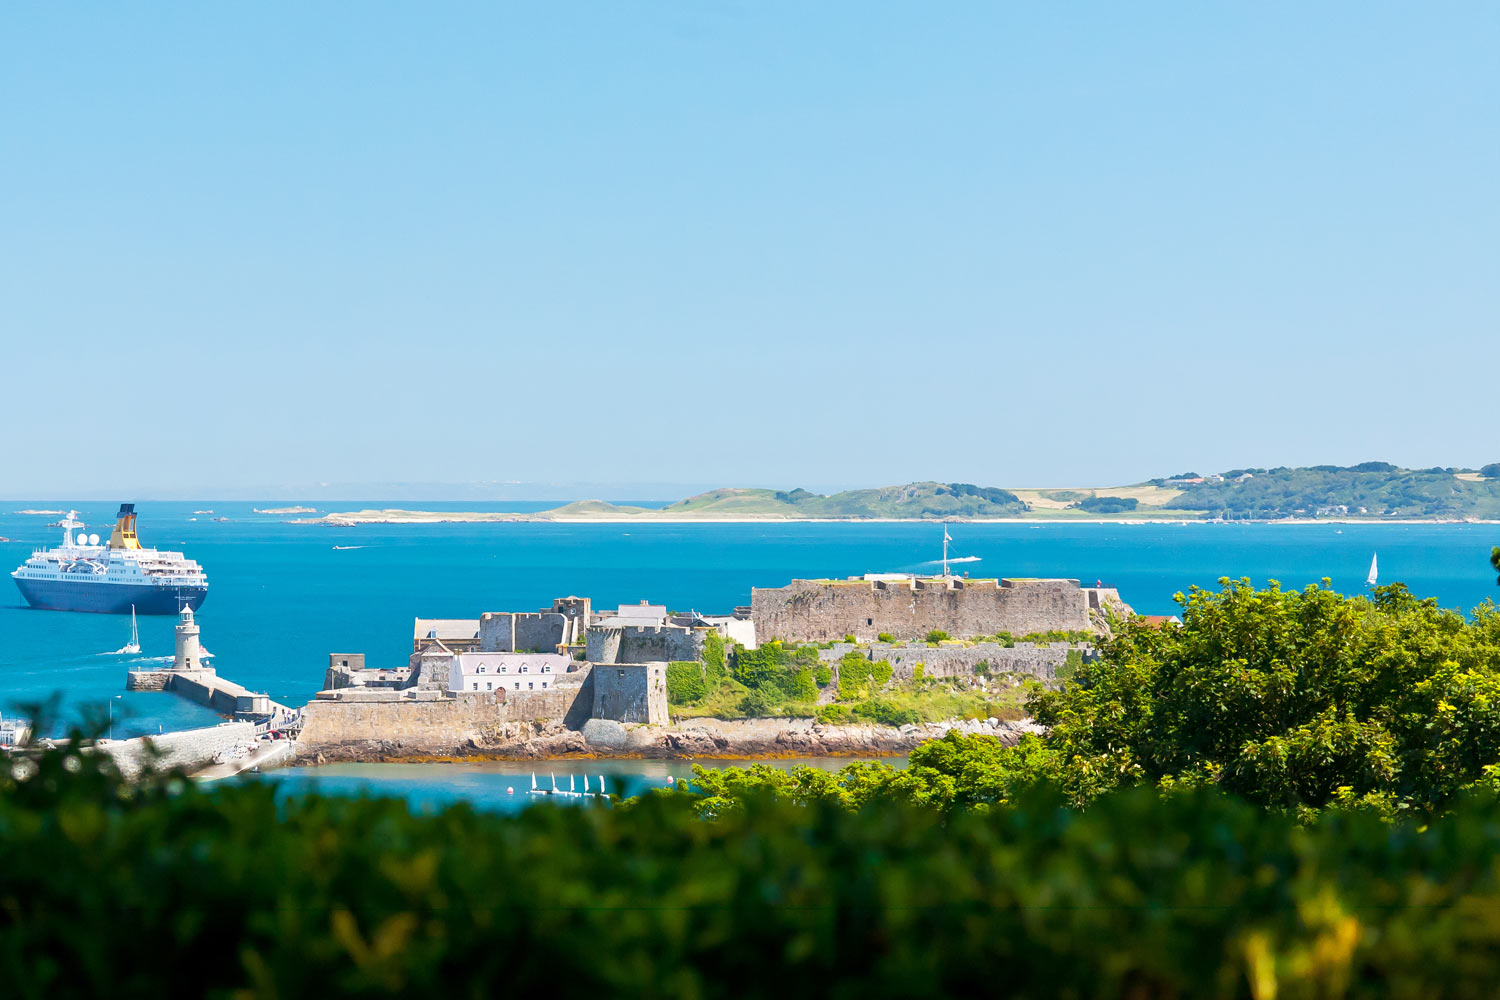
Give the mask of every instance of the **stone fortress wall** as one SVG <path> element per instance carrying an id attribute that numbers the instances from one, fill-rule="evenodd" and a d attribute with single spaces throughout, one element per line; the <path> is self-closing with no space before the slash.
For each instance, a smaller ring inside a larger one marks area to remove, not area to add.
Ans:
<path id="1" fill-rule="evenodd" d="M 401 691 L 373 690 L 357 687 L 322 692 L 303 709 L 303 726 L 299 740 L 299 753 L 313 754 L 340 746 L 386 742 L 410 752 L 446 752 L 470 742 L 481 746 L 494 732 L 515 732 L 521 728 L 559 722 L 568 729 L 581 730 L 589 720 L 602 719 L 620 723 L 662 725 L 668 720 L 665 662 L 603 666 L 580 665 L 578 669 L 559 676 L 560 686 L 548 690 L 456 692 L 414 687 Z"/>
<path id="2" fill-rule="evenodd" d="M 698 629 L 669 625 L 596 626 L 587 629 L 586 660 L 596 664 L 697 661 L 702 659 L 708 629 Z"/>
<path id="3" fill-rule="evenodd" d="M 595 693 L 593 705 L 594 718 L 610 720 L 622 723 L 649 723 L 668 718 L 666 682 L 666 663 L 652 663 L 604 665 L 596 665 L 592 672 Z"/>
<path id="4" fill-rule="evenodd" d="M 795 580 L 784 588 L 752 588 L 752 617 L 758 639 L 809 642 L 835 641 L 851 634 L 860 642 L 874 642 L 882 632 L 901 640 L 922 639 L 930 630 L 941 630 L 958 639 L 1006 632 L 1016 635 L 1053 631 L 1106 632 L 1103 612 L 1132 613 L 1112 588 L 1082 588 L 1076 579 L 975 579 L 943 577 L 833 580 Z"/>
<path id="5" fill-rule="evenodd" d="M 1065 668 L 1070 650 L 1078 650 L 1086 663 L 1098 657 L 1093 646 L 1058 643 L 1042 646 L 1031 643 L 1018 643 L 1011 648 L 998 643 L 979 643 L 971 646 L 949 645 L 933 647 L 925 644 L 876 643 L 865 646 L 836 642 L 831 648 L 819 650 L 819 660 L 834 667 L 836 677 L 839 662 L 846 653 L 854 651 L 873 661 L 887 660 L 892 666 L 892 679 L 903 683 L 912 681 L 917 664 L 922 664 L 925 677 L 973 677 L 982 663 L 990 674 L 1007 673 L 1031 676 L 1045 682 L 1057 681 L 1059 670 Z"/>

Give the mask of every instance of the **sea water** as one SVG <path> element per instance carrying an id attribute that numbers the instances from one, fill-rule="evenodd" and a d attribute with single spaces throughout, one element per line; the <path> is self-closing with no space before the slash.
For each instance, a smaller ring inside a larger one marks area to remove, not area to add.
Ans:
<path id="1" fill-rule="evenodd" d="M 599 800 L 582 793 L 604 790 L 611 796 L 633 797 L 692 778 L 693 762 L 676 760 L 567 759 L 551 761 L 494 761 L 451 763 L 356 763 L 282 769 L 258 776 L 247 775 L 225 780 L 266 781 L 274 784 L 279 795 L 292 796 L 312 791 L 342 795 L 376 795 L 401 797 L 418 810 L 432 810 L 461 801 L 487 811 L 512 812 L 539 802 L 573 805 L 591 805 Z M 807 766 L 832 771 L 849 763 L 849 758 L 777 758 L 756 762 L 783 769 Z M 881 762 L 898 769 L 907 766 L 906 757 L 882 758 Z M 710 767 L 744 764 L 733 760 L 706 760 L 697 762 Z M 532 780 L 542 794 L 532 793 Z M 555 788 L 561 794 L 548 794 Z"/>
<path id="2" fill-rule="evenodd" d="M 197 617 L 219 673 L 288 704 L 302 704 L 320 687 L 330 652 L 364 652 L 369 665 L 404 665 L 411 650 L 413 617 L 477 617 L 485 611 L 535 611 L 568 594 L 591 597 L 596 609 L 646 600 L 677 610 L 720 614 L 750 603 L 751 586 L 778 587 L 797 577 L 839 577 L 870 572 L 934 572 L 940 566 L 942 527 L 915 523 L 447 523 L 338 527 L 288 523 L 290 516 L 252 513 L 252 508 L 290 506 L 286 501 L 251 503 L 138 503 L 143 545 L 182 551 L 205 566 L 210 594 Z M 1379 552 L 1382 582 L 1403 581 L 1417 594 L 1465 610 L 1497 594 L 1487 554 L 1500 539 L 1500 526 L 1363 524 L 957 524 L 949 525 L 956 571 L 978 576 L 1056 576 L 1112 586 L 1140 613 L 1173 614 L 1175 593 L 1235 576 L 1297 588 L 1328 577 L 1340 592 L 1362 592 L 1372 554 Z M 129 617 L 28 609 L 13 584 L 0 591 L 0 712 L 59 695 L 61 714 L 54 729 L 88 709 L 114 722 L 116 736 L 215 723 L 215 714 L 169 694 L 124 692 L 128 666 L 172 657 L 174 617 L 140 618 L 140 656 L 115 655 L 129 639 Z M 117 504 L 52 500 L 0 503 L 0 563 L 13 569 L 35 548 L 56 545 L 55 515 L 20 515 L 20 509 L 78 510 L 92 530 L 107 536 Z M 334 511 L 373 507 L 525 511 L 553 506 L 543 503 L 360 502 L 333 505 Z"/>

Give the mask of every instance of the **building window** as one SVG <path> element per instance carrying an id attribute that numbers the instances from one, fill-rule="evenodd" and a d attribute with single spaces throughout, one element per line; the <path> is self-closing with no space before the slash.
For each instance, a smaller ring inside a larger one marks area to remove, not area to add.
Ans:
<path id="1" fill-rule="evenodd" d="M 547 682 L 543 680 L 542 685 L 542 689 L 546 690 L 547 686 Z"/>
<path id="2" fill-rule="evenodd" d="M 499 672 L 503 674 L 508 672 L 508 668 L 505 664 L 501 664 L 499 668 Z"/>
<path id="3" fill-rule="evenodd" d="M 540 672 L 547 673 L 551 673 L 551 665 L 543 665 Z"/>
<path id="4" fill-rule="evenodd" d="M 534 689 L 534 683 L 528 683 L 528 690 Z"/>
<path id="5" fill-rule="evenodd" d="M 490 682 L 486 682 L 486 690 L 493 690 L 493 684 Z"/>
<path id="6" fill-rule="evenodd" d="M 528 667 L 524 664 L 519 667 L 519 673 L 523 674 L 528 672 Z"/>
<path id="7" fill-rule="evenodd" d="M 478 683 L 474 681 L 473 686 L 473 690 L 476 691 L 478 690 Z"/>
<path id="8" fill-rule="evenodd" d="M 478 668 L 478 673 L 482 673 L 481 674 L 485 672 L 485 666 L 481 664 Z"/>
<path id="9" fill-rule="evenodd" d="M 873 619 L 871 618 L 867 618 L 867 626 L 872 626 L 873 624 Z"/>

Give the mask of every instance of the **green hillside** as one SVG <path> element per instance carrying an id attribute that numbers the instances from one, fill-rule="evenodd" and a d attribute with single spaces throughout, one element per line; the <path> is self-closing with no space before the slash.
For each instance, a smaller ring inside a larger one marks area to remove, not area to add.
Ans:
<path id="1" fill-rule="evenodd" d="M 1204 512 L 1205 516 L 1232 519 L 1267 519 L 1326 517 L 1489 519 L 1500 517 L 1500 478 L 1466 470 L 1435 468 L 1411 470 L 1378 461 L 1347 467 L 1325 465 L 1304 468 L 1236 469 L 1196 484 L 1156 479 L 1152 483 L 1182 490 L 1172 502 L 1175 508 Z M 1500 469 L 1487 466 L 1485 472 L 1500 473 Z"/>
<path id="2" fill-rule="evenodd" d="M 804 490 L 776 491 L 761 489 L 720 489 L 683 500 L 660 511 L 663 516 L 756 516 L 798 518 L 885 518 L 1016 517 L 1025 514 L 1027 507 L 1010 491 L 956 483 L 919 482 L 910 484 L 821 495 Z"/>
<path id="3" fill-rule="evenodd" d="M 823 495 L 805 490 L 724 488 L 697 495 L 656 510 L 590 501 L 570 504 L 542 514 L 543 518 L 744 519 L 941 519 L 1024 518 L 1049 520 L 1118 519 L 1251 519 L 1260 520 L 1333 518 L 1500 519 L 1500 464 L 1477 470 L 1435 468 L 1412 470 L 1377 461 L 1349 467 L 1325 466 L 1236 469 L 1220 474 L 1187 473 L 1127 486 L 1062 489 L 1005 489 L 928 481 Z"/>

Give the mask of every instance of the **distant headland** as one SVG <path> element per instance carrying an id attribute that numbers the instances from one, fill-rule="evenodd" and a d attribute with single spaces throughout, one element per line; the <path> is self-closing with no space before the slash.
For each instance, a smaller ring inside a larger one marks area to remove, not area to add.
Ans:
<path id="1" fill-rule="evenodd" d="M 536 512 L 480 512 L 373 509 L 331 513 L 293 523 L 345 526 L 370 523 L 510 522 L 531 521 L 575 522 L 908 521 L 1184 522 L 1189 521 L 1485 522 L 1500 519 L 1500 462 L 1479 469 L 1449 468 L 1406 469 L 1381 461 L 1351 466 L 1248 468 L 1203 475 L 1193 472 L 1117 487 L 1003 488 L 926 481 L 823 495 L 800 489 L 721 488 L 654 509 L 587 499 Z"/>

